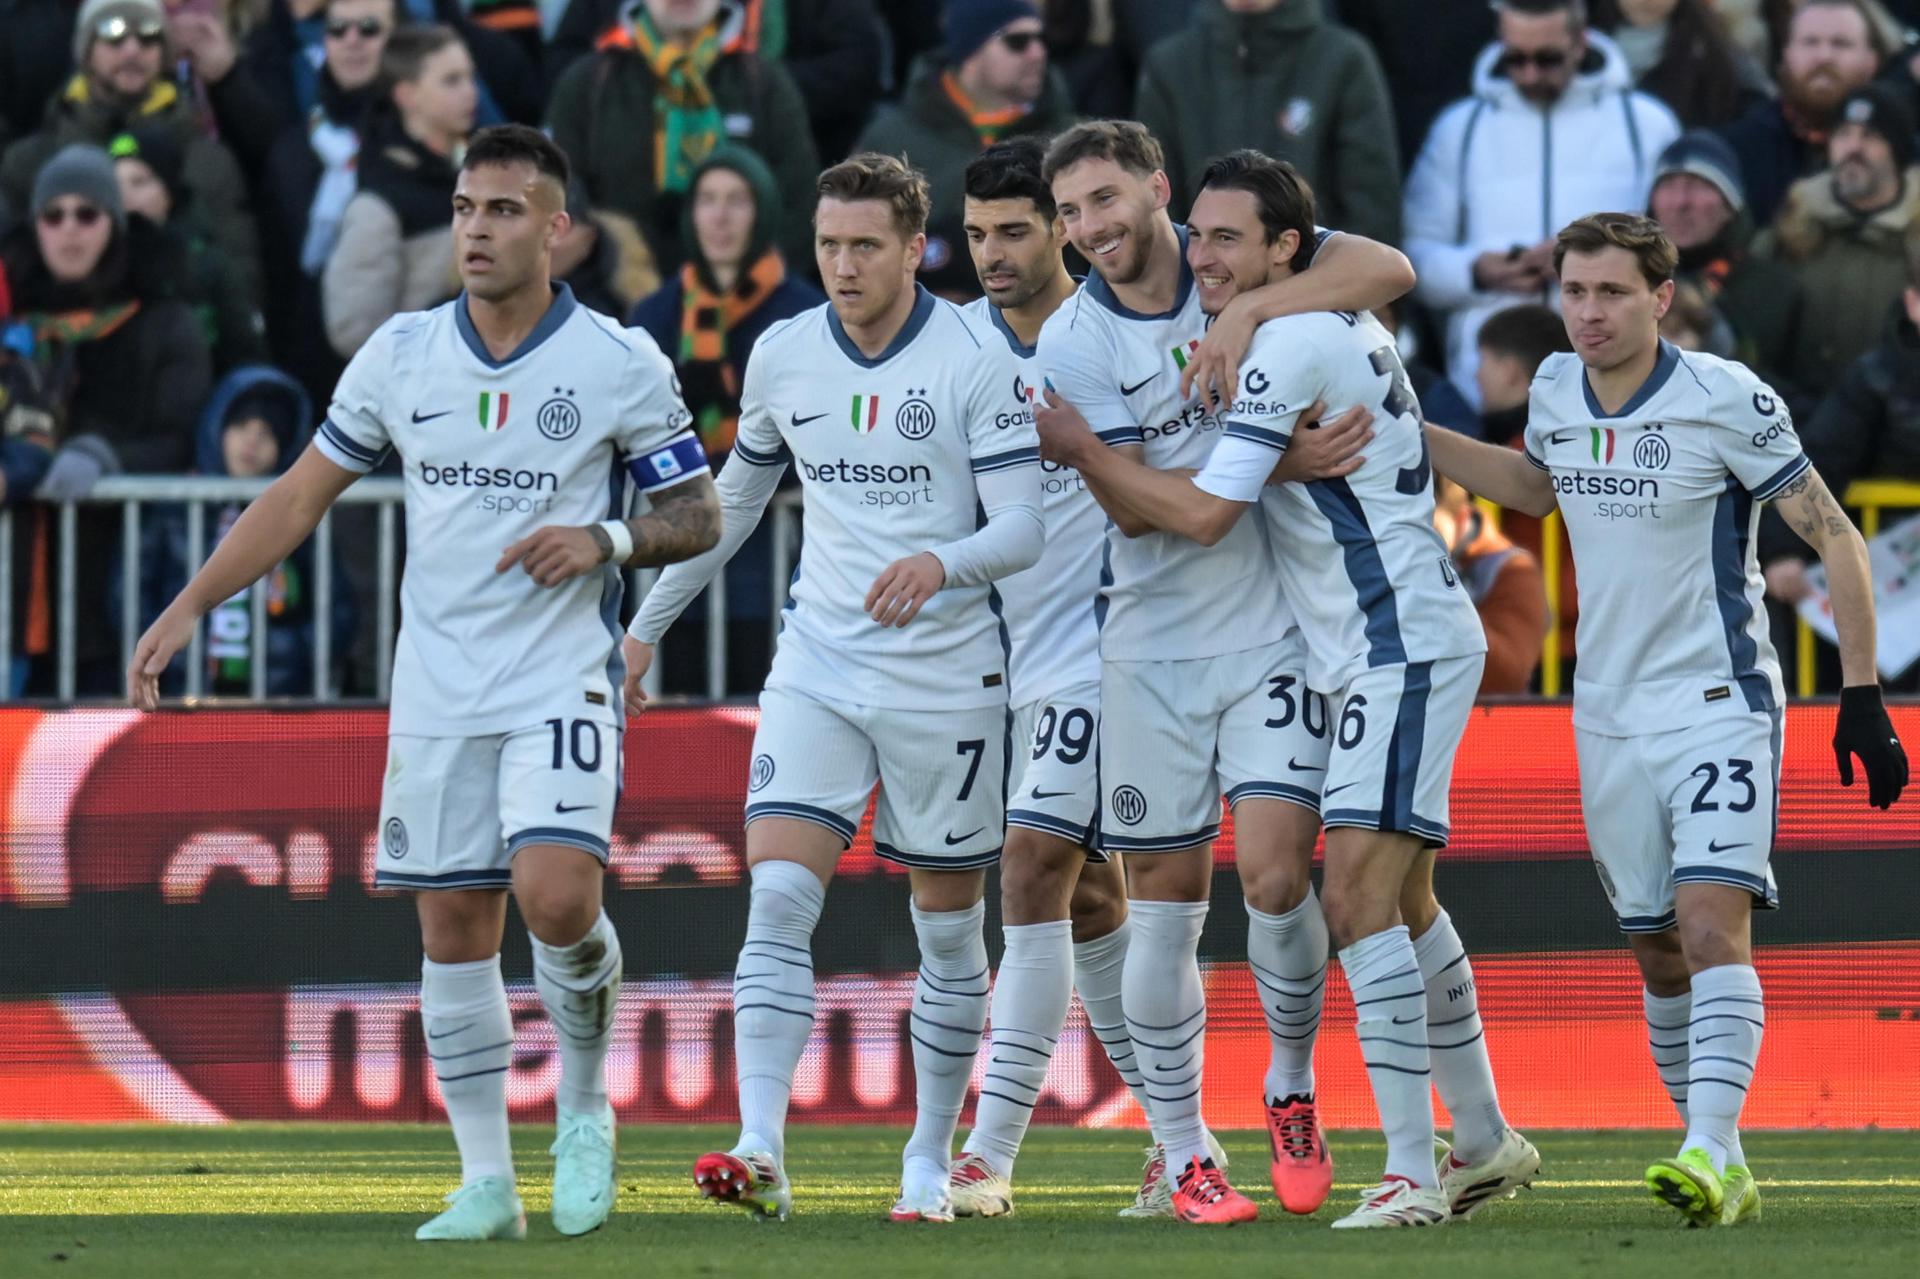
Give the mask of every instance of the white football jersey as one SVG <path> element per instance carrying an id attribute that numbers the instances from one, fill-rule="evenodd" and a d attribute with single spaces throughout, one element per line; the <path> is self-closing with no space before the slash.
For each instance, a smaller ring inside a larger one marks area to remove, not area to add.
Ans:
<path id="1" fill-rule="evenodd" d="M 626 514 L 629 476 L 646 492 L 671 486 L 708 468 L 670 365 L 651 338 L 579 305 L 561 284 L 545 316 L 517 350 L 501 361 L 492 358 L 468 317 L 465 294 L 431 311 L 399 314 L 378 328 L 345 369 L 315 442 L 322 454 L 346 469 L 366 473 L 395 450 L 404 465 L 407 559 L 401 588 L 402 618 L 392 675 L 390 732 L 427 737 L 479 736 L 525 728 L 559 716 L 622 724 L 620 635 L 621 573 L 608 565 L 552 588 L 540 588 L 520 566 L 494 572 L 503 548 L 547 525 L 584 525 Z"/>
<path id="2" fill-rule="evenodd" d="M 1557 353 L 1542 364 L 1531 387 L 1525 447 L 1528 460 L 1550 472 L 1577 569 L 1579 601 L 1574 707 L 1575 726 L 1609 736 L 1631 736 L 1680 728 L 1725 715 L 1769 711 L 1784 704 L 1784 690 L 1762 600 L 1764 588 L 1754 545 L 1761 506 L 1810 468 L 1783 400 L 1743 365 L 1708 355 L 1684 353 L 1662 340 L 1655 368 L 1642 388 L 1612 416 L 1600 411 L 1577 356 Z"/>
<path id="3" fill-rule="evenodd" d="M 1226 415 L 1223 437 L 1195 482 L 1203 490 L 1237 501 L 1261 501 L 1284 587 L 1309 646 L 1309 686 L 1335 694 L 1363 669 L 1481 654 L 1487 647 L 1477 611 L 1455 572 L 1447 547 L 1434 529 L 1431 473 L 1419 406 L 1405 375 L 1391 335 L 1369 315 L 1319 312 L 1270 320 L 1259 328 L 1242 367 L 1239 396 Z M 1326 402 L 1328 420 L 1358 404 L 1375 412 L 1374 433 L 1361 468 L 1344 478 L 1270 486 L 1264 482 L 1291 439 L 1299 413 L 1317 399 Z"/>
<path id="4" fill-rule="evenodd" d="M 1186 258 L 1187 230 L 1180 225 L 1181 266 L 1178 298 L 1170 312 L 1150 316 L 1127 309 L 1097 273 L 1044 324 L 1038 345 L 1045 382 L 1080 411 L 1094 432 L 1109 445 L 1142 445 L 1145 464 L 1158 469 L 1200 469 L 1218 437 L 1220 421 L 1194 397 L 1180 394 L 1180 374 L 1208 326 Z M 1111 660 L 1182 660 L 1242 651 L 1277 641 L 1294 622 L 1276 583 L 1272 556 L 1260 520 L 1242 520 L 1213 548 L 1157 530 L 1132 539 L 1109 527 L 1099 616 L 1101 656 Z"/>
<path id="5" fill-rule="evenodd" d="M 1069 689 L 1099 682 L 1099 630 L 1094 611 L 1100 595 L 1106 516 L 1076 470 L 1043 460 L 1039 467 L 1047 547 L 1037 565 L 997 581 L 1011 645 L 1010 704 L 1018 708 Z M 1024 346 L 989 300 L 981 297 L 963 309 L 1004 338 L 1019 368 L 1013 390 L 1029 425 L 1043 380 L 1036 347 Z"/>
<path id="6" fill-rule="evenodd" d="M 921 288 L 910 320 L 886 350 L 870 360 L 849 339 L 829 303 L 771 327 L 757 343 L 745 377 L 738 434 L 729 465 L 795 466 L 800 473 L 804 506 L 804 541 L 767 687 L 790 687 L 827 701 L 912 709 L 958 709 L 1006 702 L 1006 641 L 989 586 L 950 586 L 933 595 L 906 628 L 882 628 L 864 611 L 866 594 L 881 571 L 893 561 L 973 534 L 981 516 L 975 476 L 1018 468 L 1033 478 L 1032 511 L 1039 518 L 1037 447 L 1029 406 L 1015 396 L 1018 366 L 998 333 Z"/>

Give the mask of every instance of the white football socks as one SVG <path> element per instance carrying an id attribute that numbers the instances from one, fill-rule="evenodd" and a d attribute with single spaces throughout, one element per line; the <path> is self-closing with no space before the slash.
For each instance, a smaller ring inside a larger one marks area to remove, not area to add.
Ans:
<path id="1" fill-rule="evenodd" d="M 481 961 L 445 964 L 422 960 L 421 1009 L 426 1045 L 462 1161 L 463 1185 L 484 1177 L 513 1178 L 505 1084 L 513 1053 L 513 1027 L 497 955 Z"/>
<path id="2" fill-rule="evenodd" d="M 1427 1031 L 1433 1083 L 1453 1119 L 1453 1148 L 1457 1159 L 1469 1164 L 1493 1154 L 1508 1126 L 1501 1111 L 1477 1003 L 1477 992 L 1471 963 L 1447 912 L 1442 909 L 1427 930 L 1413 944 L 1426 992 Z"/>
<path id="3" fill-rule="evenodd" d="M 617 934 L 604 910 L 586 934 L 570 946 L 556 947 L 530 935 L 536 988 L 556 1032 L 562 1073 L 556 1097 L 558 1106 L 572 1113 L 598 1113 L 606 1107 L 605 1063 L 622 977 L 622 953 Z"/>
<path id="4" fill-rule="evenodd" d="M 1168 1177 L 1178 1177 L 1194 1158 L 1209 1159 L 1201 1104 L 1206 1018 L 1205 994 L 1197 959 L 1197 949 L 1209 903 L 1132 900 L 1129 904 L 1133 933 L 1126 955 L 1123 984 L 1126 1021 L 1149 1100 L 1154 1131 L 1164 1147 Z"/>
<path id="5" fill-rule="evenodd" d="M 1437 1184 L 1433 1139 L 1434 1128 L 1426 1021 L 1426 989 L 1406 926 L 1400 925 L 1358 940 L 1340 951 L 1340 958 L 1356 1007 L 1356 1030 L 1387 1145 L 1386 1174 L 1402 1176 L 1418 1186 L 1431 1188 Z"/>
<path id="6" fill-rule="evenodd" d="M 765 1148 L 783 1162 L 786 1119 L 794 1075 L 814 1022 L 814 979 L 809 942 L 825 901 L 825 887 L 813 872 L 795 862 L 766 861 L 753 866 L 747 935 L 737 962 L 734 985 L 735 1051 L 743 1145 Z"/>
<path id="7" fill-rule="evenodd" d="M 1662 1083 L 1683 1124 L 1688 1124 L 1689 1039 L 1692 996 L 1690 991 L 1671 997 L 1658 996 L 1643 988 L 1643 1008 L 1648 1028 L 1648 1041 L 1651 1055 Z"/>
<path id="8" fill-rule="evenodd" d="M 984 903 L 979 901 L 965 911 L 931 912 L 912 906 L 911 915 L 919 945 L 921 962 L 912 1002 L 909 1027 L 916 1080 L 916 1122 L 904 1154 L 905 1165 L 921 1164 L 917 1176 L 928 1177 L 936 1168 L 942 1185 L 951 1166 L 952 1144 L 986 1021 L 989 989 L 989 962 L 983 935 Z M 915 1172 L 909 1168 L 907 1180 L 914 1180 Z"/>
<path id="9" fill-rule="evenodd" d="M 1721 965 L 1692 974 L 1688 1092 L 1689 1130 L 1682 1149 L 1701 1148 L 1710 1156 L 1716 1169 L 1723 1170 L 1729 1161 L 1745 1161 L 1739 1150 L 1738 1121 L 1754 1073 L 1764 1028 L 1764 1005 L 1757 971 L 1750 965 Z"/>
<path id="10" fill-rule="evenodd" d="M 1009 1176 L 1045 1081 L 1047 1072 L 1070 1006 L 1074 968 L 1070 920 L 1004 926 L 1005 948 L 991 996 L 989 1058 L 976 1108 L 975 1125 L 962 1149 L 982 1157 L 1000 1176 Z"/>
<path id="11" fill-rule="evenodd" d="M 1093 1034 L 1099 1041 L 1115 1069 L 1152 1124 L 1145 1087 L 1123 1009 L 1122 994 L 1125 960 L 1131 937 L 1131 919 L 1126 919 L 1112 932 L 1105 936 L 1073 944 L 1074 967 L 1073 980 Z"/>
<path id="12" fill-rule="evenodd" d="M 1326 972 L 1329 959 L 1329 935 L 1318 897 L 1310 889 L 1305 899 L 1291 910 L 1279 915 L 1266 914 L 1248 903 L 1248 957 L 1270 1038 L 1270 1060 L 1265 1080 L 1263 1100 L 1271 1103 L 1295 1095 L 1312 1097 L 1315 1086 L 1313 1056 L 1322 1013 Z"/>

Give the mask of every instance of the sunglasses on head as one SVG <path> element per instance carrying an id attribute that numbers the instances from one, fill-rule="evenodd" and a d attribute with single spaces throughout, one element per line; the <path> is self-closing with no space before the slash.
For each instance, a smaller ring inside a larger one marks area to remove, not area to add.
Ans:
<path id="1" fill-rule="evenodd" d="M 1509 73 L 1529 64 L 1543 72 L 1559 69 L 1567 63 L 1570 55 L 1567 51 L 1552 49 L 1529 51 L 1507 49 L 1503 51 L 1496 65 L 1499 70 Z"/>
<path id="2" fill-rule="evenodd" d="M 1023 55 L 1034 46 L 1043 43 L 1043 33 L 1031 31 L 1015 32 L 1003 33 L 997 38 L 1009 51 L 1017 55 Z"/>
<path id="3" fill-rule="evenodd" d="M 98 223 L 104 215 L 100 208 L 89 205 L 68 206 L 54 205 L 42 210 L 38 215 L 41 224 L 50 228 L 59 228 L 70 218 L 79 227 L 88 228 Z"/>
<path id="4" fill-rule="evenodd" d="M 326 36 L 335 39 L 344 39 L 350 32 L 356 32 L 364 39 L 371 40 L 377 38 L 386 30 L 385 24 L 380 18 L 368 17 L 357 20 L 339 19 L 329 19 L 325 27 Z"/>
<path id="5" fill-rule="evenodd" d="M 123 16 L 110 16 L 97 22 L 92 30 L 97 41 L 111 45 L 116 45 L 130 38 L 136 39 L 142 46 L 151 47 L 160 45 L 164 38 L 164 25 L 161 21 L 149 18 L 136 21 Z"/>

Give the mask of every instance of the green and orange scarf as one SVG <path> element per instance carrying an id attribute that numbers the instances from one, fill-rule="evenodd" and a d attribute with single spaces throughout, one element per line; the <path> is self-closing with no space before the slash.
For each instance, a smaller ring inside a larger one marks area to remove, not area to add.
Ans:
<path id="1" fill-rule="evenodd" d="M 741 321 L 764 303 L 787 277 L 783 259 L 776 249 L 767 251 L 742 274 L 732 290 L 722 293 L 708 288 L 691 262 L 680 269 L 683 297 L 677 365 L 689 407 L 695 412 L 695 426 L 705 450 L 715 457 L 733 447 L 740 410 L 741 376 L 737 361 L 728 359 L 728 335 Z"/>
<path id="2" fill-rule="evenodd" d="M 718 20 L 710 22 L 687 43 L 668 41 L 660 34 L 644 6 L 634 6 L 632 21 L 608 31 L 598 42 L 598 49 L 630 48 L 644 60 L 654 76 L 653 149 L 654 186 L 661 191 L 685 193 L 694 169 L 724 138 L 723 116 L 707 79 L 723 52 Z"/>
<path id="3" fill-rule="evenodd" d="M 980 109 L 969 96 L 950 69 L 941 74 L 941 86 L 949 98 L 967 119 L 983 149 L 999 140 L 1004 131 L 1024 118 L 1030 108 L 1016 106 L 994 110 Z"/>

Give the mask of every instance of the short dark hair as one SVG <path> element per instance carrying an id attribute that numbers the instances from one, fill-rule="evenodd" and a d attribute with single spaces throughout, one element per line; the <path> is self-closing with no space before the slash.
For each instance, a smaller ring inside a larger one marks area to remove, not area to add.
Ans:
<path id="1" fill-rule="evenodd" d="M 1289 162 L 1279 161 L 1255 149 L 1240 149 L 1210 161 L 1201 178 L 1199 190 L 1239 190 L 1253 197 L 1268 245 L 1275 244 L 1288 229 L 1297 232 L 1300 242 L 1288 265 L 1295 270 L 1304 269 L 1303 257 L 1310 262 L 1315 245 L 1316 209 L 1314 195 L 1308 183 Z"/>
<path id="2" fill-rule="evenodd" d="M 1044 159 L 1043 178 L 1049 184 L 1064 170 L 1084 160 L 1104 158 L 1139 177 L 1148 177 L 1165 167 L 1163 149 L 1145 125 L 1130 120 L 1093 120 L 1078 123 L 1057 136 L 1049 146 Z"/>
<path id="3" fill-rule="evenodd" d="M 998 141 L 983 151 L 967 165 L 964 177 L 964 195 L 974 200 L 1029 199 L 1045 222 L 1052 223 L 1057 211 L 1051 188 L 1044 175 L 1045 150 L 1038 140 L 1028 134 Z"/>
<path id="4" fill-rule="evenodd" d="M 1561 230 L 1556 239 L 1553 260 L 1556 275 L 1560 274 L 1564 259 L 1570 253 L 1594 254 L 1611 247 L 1624 249 L 1634 256 L 1650 288 L 1656 288 L 1673 279 L 1678 263 L 1678 251 L 1659 223 L 1644 215 L 1620 212 L 1601 212 L 1577 219 Z"/>
<path id="5" fill-rule="evenodd" d="M 880 201 L 887 204 L 895 227 L 905 240 L 924 232 L 932 206 L 926 177 L 900 157 L 875 152 L 863 152 L 825 170 L 817 180 L 817 195 L 845 202 Z"/>
<path id="6" fill-rule="evenodd" d="M 1520 304 L 1494 312 L 1478 331 L 1476 341 L 1482 351 L 1517 359 L 1532 374 L 1549 355 L 1573 350 L 1562 317 L 1549 308 L 1539 304 Z"/>
<path id="7" fill-rule="evenodd" d="M 416 82 L 423 72 L 425 62 L 435 54 L 449 47 L 464 44 L 459 35 L 451 26 L 440 24 L 403 24 L 390 33 L 381 55 L 380 78 L 383 94 L 390 94 L 397 84 Z"/>
<path id="8" fill-rule="evenodd" d="M 461 165 L 463 171 L 489 165 L 506 165 L 522 162 L 530 164 L 542 175 L 553 179 L 564 193 L 568 187 L 571 177 L 570 163 L 563 149 L 543 132 L 530 126 L 519 124 L 504 124 L 480 129 L 472 135 Z"/>
<path id="9" fill-rule="evenodd" d="M 1576 34 L 1583 33 L 1587 25 L 1587 13 L 1585 0 L 1495 0 L 1494 8 L 1530 16 L 1542 16 L 1563 11 L 1567 12 L 1570 29 Z"/>

